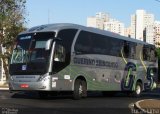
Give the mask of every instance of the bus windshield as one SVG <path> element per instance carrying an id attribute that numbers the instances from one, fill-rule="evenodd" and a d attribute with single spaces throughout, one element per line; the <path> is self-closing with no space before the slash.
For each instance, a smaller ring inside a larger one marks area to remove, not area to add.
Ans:
<path id="1" fill-rule="evenodd" d="M 45 47 L 47 40 L 45 39 L 35 40 L 35 39 L 31 41 L 27 40 L 22 41 L 18 42 L 17 46 L 16 47 L 13 51 L 12 57 L 11 64 L 23 63 L 34 62 L 42 62 L 46 60 L 46 56 L 45 56 L 47 51 L 45 51 Z M 31 48 L 26 48 L 24 47 L 28 46 L 31 45 Z M 27 46 L 27 42 L 29 42 L 32 44 L 28 44 Z"/>
<path id="2" fill-rule="evenodd" d="M 43 74 L 47 69 L 46 70 L 49 59 L 50 55 L 50 50 L 47 50 L 45 49 L 47 41 L 50 39 L 53 39 L 54 35 L 54 33 L 49 33 L 45 32 L 47 33 L 41 33 L 27 34 L 18 36 L 17 41 L 12 54 L 11 63 L 11 72 L 13 68 L 17 72 L 23 71 L 24 73 L 24 71 L 28 72 L 32 70 L 32 72 L 39 72 L 43 71 Z M 27 69 L 24 70 L 22 67 L 20 68 L 17 67 L 20 66 L 25 65 L 23 64 L 27 65 Z M 38 71 L 35 70 L 37 69 Z M 45 71 L 44 70 L 45 68 Z"/>

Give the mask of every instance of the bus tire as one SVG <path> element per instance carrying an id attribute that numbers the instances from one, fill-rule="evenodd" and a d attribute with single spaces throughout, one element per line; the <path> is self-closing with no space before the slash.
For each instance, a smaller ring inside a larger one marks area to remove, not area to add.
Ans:
<path id="1" fill-rule="evenodd" d="M 75 100 L 78 100 L 82 98 L 82 97 L 86 97 L 87 95 L 87 89 L 86 84 L 87 86 L 86 81 L 80 79 L 76 79 L 74 86 L 73 97 Z"/>
<path id="2" fill-rule="evenodd" d="M 82 86 L 83 84 L 82 89 L 82 97 L 85 98 L 87 97 L 87 84 L 85 80 L 82 80 Z"/>
<path id="3" fill-rule="evenodd" d="M 137 82 L 135 88 L 135 89 L 132 94 L 133 97 L 140 97 L 142 92 L 142 83 L 141 82 Z"/>

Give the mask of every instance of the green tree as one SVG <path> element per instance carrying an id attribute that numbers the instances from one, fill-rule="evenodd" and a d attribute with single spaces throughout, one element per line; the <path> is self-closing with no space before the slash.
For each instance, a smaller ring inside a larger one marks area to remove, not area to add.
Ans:
<path id="1" fill-rule="evenodd" d="M 1 50 L 0 57 L 3 63 L 3 67 L 5 72 L 6 78 L 8 79 L 9 72 L 8 71 L 8 61 L 11 55 L 12 49 L 13 49 L 15 40 L 18 33 L 24 30 L 24 26 L 26 22 L 25 21 L 25 9 L 26 0 L 0 0 L 0 48 Z M 5 48 L 6 51 L 2 53 L 2 47 L 6 47 Z"/>
<path id="2" fill-rule="evenodd" d="M 158 59 L 158 76 L 160 76 L 160 48 L 156 48 L 156 51 Z M 158 78 L 158 81 L 160 81 L 160 78 Z"/>

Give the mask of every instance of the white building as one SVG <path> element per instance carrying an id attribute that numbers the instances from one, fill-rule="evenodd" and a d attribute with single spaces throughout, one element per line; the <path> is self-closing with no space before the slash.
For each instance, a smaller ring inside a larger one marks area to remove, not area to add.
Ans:
<path id="1" fill-rule="evenodd" d="M 149 14 L 144 10 L 137 10 L 136 13 L 137 14 L 131 15 L 131 37 L 144 41 L 148 41 L 153 42 L 150 40 L 153 40 L 153 36 L 151 35 L 153 35 L 151 32 L 152 31 L 151 28 L 153 26 L 154 20 L 154 16 L 153 14 Z M 145 31 L 149 31 L 149 33 L 146 35 L 147 32 Z M 150 30 L 147 30 L 148 29 Z M 149 34 L 150 33 L 152 34 Z"/>
<path id="2" fill-rule="evenodd" d="M 96 17 L 88 17 L 87 20 L 87 25 L 88 27 L 92 27 L 96 28 L 97 26 L 97 21 Z"/>
<path id="3" fill-rule="evenodd" d="M 87 26 L 90 27 L 98 28 L 104 30 L 106 30 L 117 33 L 121 35 L 124 35 L 124 24 L 120 22 L 117 20 L 109 18 L 109 14 L 107 13 L 100 12 L 95 14 L 97 15 L 93 17 L 88 17 L 87 20 Z"/>
<path id="4" fill-rule="evenodd" d="M 105 22 L 105 25 L 104 30 L 110 31 L 124 36 L 124 24 L 114 19 L 110 19 L 110 21 L 109 22 Z"/>
<path id="5" fill-rule="evenodd" d="M 109 19 L 109 14 L 102 12 L 96 13 L 96 16 L 92 17 L 88 17 L 87 20 L 87 26 L 90 27 L 98 28 L 104 30 L 104 23 L 108 21 Z"/>
<path id="6" fill-rule="evenodd" d="M 155 35 L 155 43 L 156 47 L 160 47 L 160 21 L 155 21 L 154 25 Z"/>
<path id="7" fill-rule="evenodd" d="M 104 22 L 108 22 L 110 19 L 109 14 L 104 12 L 99 12 L 97 13 L 96 14 L 96 18 L 100 19 Z"/>
<path id="8" fill-rule="evenodd" d="M 136 15 L 131 15 L 131 32 L 130 30 L 131 34 L 130 33 L 131 37 L 132 38 L 136 38 Z"/>
<path id="9" fill-rule="evenodd" d="M 145 35 L 145 40 L 146 42 L 151 44 L 155 44 L 155 34 L 154 25 L 153 24 L 151 25 L 147 25 L 146 27 L 145 34 L 146 36 Z"/>
<path id="10" fill-rule="evenodd" d="M 136 39 L 142 40 L 143 42 L 143 32 L 145 27 L 144 26 L 144 19 L 145 11 L 143 10 L 137 10 L 136 13 Z"/>
<path id="11" fill-rule="evenodd" d="M 131 37 L 131 27 L 126 27 L 128 28 L 124 28 L 124 36 L 129 37 Z"/>

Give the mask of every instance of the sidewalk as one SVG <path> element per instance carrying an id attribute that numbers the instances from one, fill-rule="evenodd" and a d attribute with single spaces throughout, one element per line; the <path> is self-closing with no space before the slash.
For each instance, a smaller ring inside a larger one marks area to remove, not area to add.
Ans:
<path id="1" fill-rule="evenodd" d="M 8 85 L 7 83 L 1 83 L 0 81 L 0 90 L 9 90 Z"/>
<path id="2" fill-rule="evenodd" d="M 7 87 L 0 86 L 0 90 L 9 90 L 9 88 Z"/>

